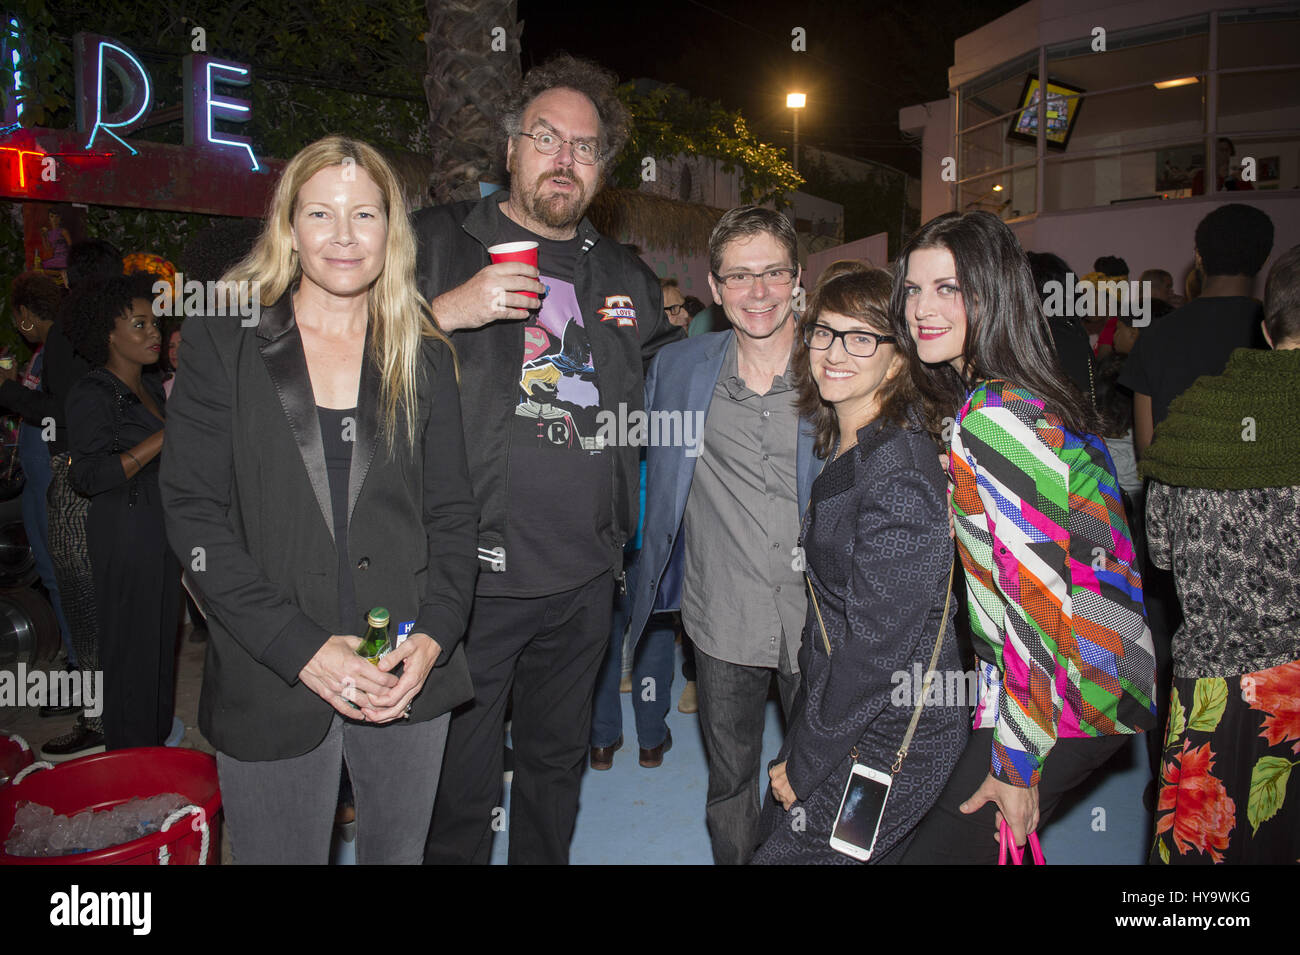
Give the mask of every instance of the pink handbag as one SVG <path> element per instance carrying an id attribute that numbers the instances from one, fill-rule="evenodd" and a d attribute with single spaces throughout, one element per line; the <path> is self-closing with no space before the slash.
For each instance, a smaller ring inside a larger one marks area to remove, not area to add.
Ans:
<path id="1" fill-rule="evenodd" d="M 1023 865 L 1023 850 L 1015 845 L 1014 838 L 1007 822 L 1003 820 L 1000 824 L 999 837 L 1000 835 L 999 865 L 1006 865 L 1009 849 L 1013 865 Z M 1046 864 L 1036 832 L 1030 834 L 1027 843 L 1032 855 L 1035 865 L 1041 866 Z"/>

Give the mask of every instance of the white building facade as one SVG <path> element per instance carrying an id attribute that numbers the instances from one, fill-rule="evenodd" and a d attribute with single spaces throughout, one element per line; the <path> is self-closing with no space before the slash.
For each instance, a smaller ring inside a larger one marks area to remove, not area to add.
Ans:
<path id="1" fill-rule="evenodd" d="M 1134 275 L 1147 268 L 1168 268 L 1179 282 L 1191 265 L 1194 227 L 1215 205 L 1229 200 L 1257 206 L 1271 216 L 1276 230 L 1274 257 L 1300 242 L 1300 3 L 1262 5 L 1230 0 L 1145 0 L 1084 6 L 1069 0 L 1034 0 L 956 41 L 947 99 L 901 109 L 900 128 L 923 144 L 922 222 L 945 211 L 985 209 L 1007 220 L 1026 249 L 1061 254 L 1078 273 L 1090 271 L 1093 260 L 1103 254 L 1124 256 Z M 1055 107 L 1075 112 L 1065 144 L 1055 143 L 1039 127 L 1051 130 Z M 1025 94 L 1045 75 L 1054 96 L 1027 111 Z"/>

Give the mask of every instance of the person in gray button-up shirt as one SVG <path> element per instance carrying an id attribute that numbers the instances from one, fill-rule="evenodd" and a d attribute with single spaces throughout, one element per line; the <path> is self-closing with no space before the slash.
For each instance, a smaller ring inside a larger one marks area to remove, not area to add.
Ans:
<path id="1" fill-rule="evenodd" d="M 772 378 L 765 394 L 750 388 L 737 374 L 739 343 L 734 336 L 726 348 L 722 373 L 715 385 L 705 420 L 704 440 L 686 504 L 682 606 L 683 623 L 699 650 L 711 658 L 745 666 L 772 668 L 786 675 L 798 674 L 797 658 L 806 603 L 802 581 L 791 555 L 799 533 L 800 513 L 796 498 L 797 419 L 790 368 Z"/>
<path id="2" fill-rule="evenodd" d="M 796 323 L 793 305 L 799 278 L 795 232 L 780 214 L 751 206 L 731 210 L 722 217 L 710 240 L 710 287 L 735 329 L 668 345 L 652 364 L 647 377 L 646 407 L 653 412 L 705 413 L 703 449 L 653 444 L 647 450 L 646 512 L 641 557 L 633 572 L 630 633 L 638 639 L 651 612 L 678 609 L 697 649 L 699 715 L 710 762 L 706 815 L 717 864 L 747 863 L 757 844 L 764 709 L 772 677 L 776 674 L 787 716 L 798 686 L 797 659 L 805 608 L 796 543 L 800 518 L 817 467 L 811 431 L 796 418 L 790 372 Z"/>

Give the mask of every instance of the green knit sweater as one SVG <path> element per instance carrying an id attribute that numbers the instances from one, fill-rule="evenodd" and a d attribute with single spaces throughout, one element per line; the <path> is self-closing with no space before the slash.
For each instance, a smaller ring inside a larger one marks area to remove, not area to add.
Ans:
<path id="1" fill-rule="evenodd" d="M 1222 375 L 1201 377 L 1172 403 L 1168 417 L 1156 429 L 1154 440 L 1142 460 L 1141 473 L 1168 485 L 1210 489 L 1243 489 L 1300 486 L 1300 349 L 1270 350 L 1241 349 L 1234 350 Z"/>

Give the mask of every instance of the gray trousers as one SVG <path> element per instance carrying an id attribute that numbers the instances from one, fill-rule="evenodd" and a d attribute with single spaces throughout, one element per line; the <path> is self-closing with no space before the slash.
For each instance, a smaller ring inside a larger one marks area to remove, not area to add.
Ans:
<path id="1" fill-rule="evenodd" d="M 354 791 L 357 822 L 356 848 L 358 864 L 421 864 L 441 770 L 450 715 L 413 724 L 400 720 L 384 725 L 356 724 L 335 715 L 327 735 L 316 748 L 301 756 L 280 760 L 243 762 L 218 751 L 216 755 L 224 810 L 235 864 L 328 864 L 342 765 L 346 762 Z"/>

